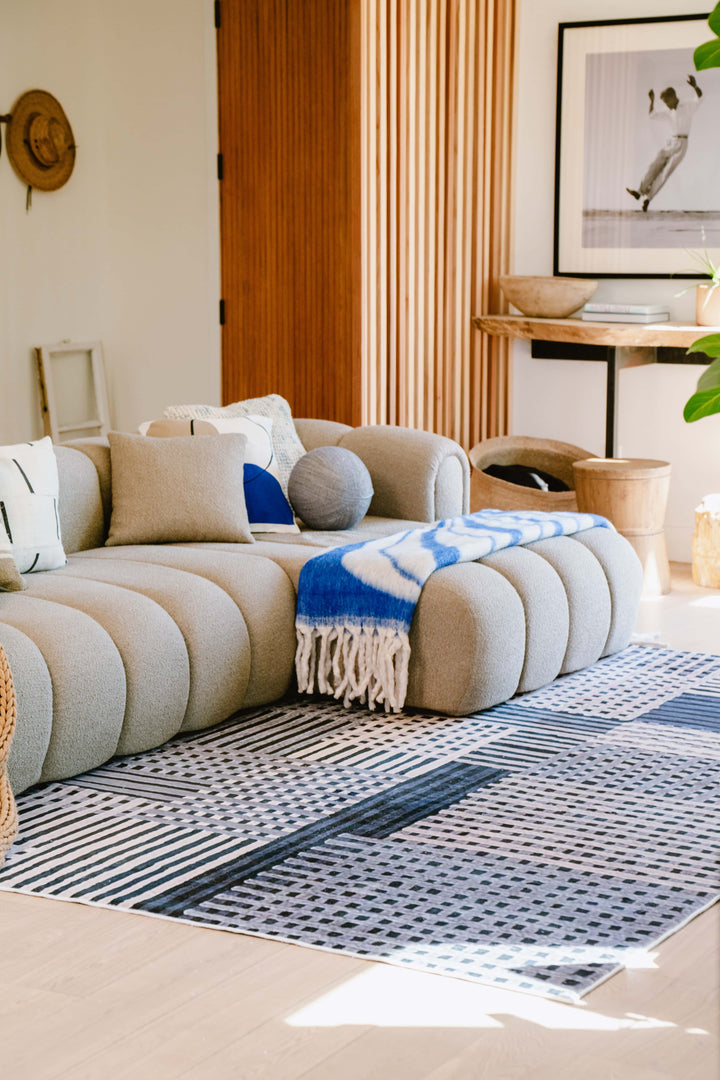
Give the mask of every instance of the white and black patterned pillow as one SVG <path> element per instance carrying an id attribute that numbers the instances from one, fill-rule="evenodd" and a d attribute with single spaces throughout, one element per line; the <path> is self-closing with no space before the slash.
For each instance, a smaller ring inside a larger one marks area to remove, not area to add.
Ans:
<path id="1" fill-rule="evenodd" d="M 61 539 L 58 511 L 58 470 L 51 439 L 46 437 L 37 441 L 0 447 L 0 536 L 4 550 L 10 550 L 20 573 L 54 569 L 67 563 Z"/>

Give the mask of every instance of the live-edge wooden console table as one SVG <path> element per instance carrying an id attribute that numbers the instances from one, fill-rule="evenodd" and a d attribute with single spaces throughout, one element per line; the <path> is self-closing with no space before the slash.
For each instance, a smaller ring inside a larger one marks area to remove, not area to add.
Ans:
<path id="1" fill-rule="evenodd" d="M 706 364 L 711 359 L 703 354 L 686 355 L 687 348 L 699 338 L 720 329 L 665 322 L 652 324 L 590 322 L 577 318 L 554 319 L 534 318 L 518 315 L 486 315 L 473 317 L 473 326 L 487 334 L 531 340 L 531 356 L 543 359 L 564 359 L 605 362 L 607 366 L 605 444 L 605 457 L 615 457 L 615 435 L 618 374 L 623 368 L 656 362 Z"/>

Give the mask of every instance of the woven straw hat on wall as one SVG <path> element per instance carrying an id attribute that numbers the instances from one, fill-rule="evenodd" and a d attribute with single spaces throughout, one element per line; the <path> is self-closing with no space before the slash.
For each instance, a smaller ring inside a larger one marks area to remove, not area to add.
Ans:
<path id="1" fill-rule="evenodd" d="M 15 171 L 22 181 L 29 186 L 44 191 L 57 190 L 67 182 L 73 170 L 76 153 L 73 131 L 60 103 L 50 93 L 40 90 L 32 90 L 23 94 L 15 103 L 7 126 L 6 143 L 8 156 Z"/>

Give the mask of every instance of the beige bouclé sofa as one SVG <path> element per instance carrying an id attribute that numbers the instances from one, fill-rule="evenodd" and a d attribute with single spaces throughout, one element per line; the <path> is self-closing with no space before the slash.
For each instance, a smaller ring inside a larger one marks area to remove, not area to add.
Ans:
<path id="1" fill-rule="evenodd" d="M 340 533 L 257 534 L 253 544 L 209 543 L 105 546 L 113 497 L 108 441 L 92 439 L 55 447 L 60 483 L 59 512 L 67 565 L 57 570 L 25 575 L 26 591 L 0 594 L 0 643 L 8 657 L 17 696 L 18 719 L 8 767 L 15 793 L 40 781 L 60 779 L 94 768 L 116 755 L 134 753 L 159 745 L 179 732 L 207 728 L 242 710 L 280 700 L 294 687 L 295 591 L 302 564 L 321 547 L 347 543 L 468 512 L 469 466 L 465 452 L 451 440 L 433 434 L 394 427 L 350 427 L 325 421 L 298 420 L 295 425 L 305 449 L 336 443 L 356 453 L 369 468 L 375 492 L 368 516 L 355 528 Z M 628 542 L 611 530 L 597 529 L 498 552 L 479 562 L 451 565 L 430 576 L 413 619 L 407 707 L 459 715 L 483 709 L 591 663 L 627 645 L 633 629 L 642 582 L 639 563 Z"/>

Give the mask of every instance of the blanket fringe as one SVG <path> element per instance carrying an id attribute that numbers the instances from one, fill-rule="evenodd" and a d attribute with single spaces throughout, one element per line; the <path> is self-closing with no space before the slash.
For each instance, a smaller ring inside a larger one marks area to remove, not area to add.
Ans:
<path id="1" fill-rule="evenodd" d="M 379 705 L 384 705 L 385 711 L 400 712 L 407 693 L 410 647 L 407 633 L 386 628 L 369 629 L 359 626 L 340 626 L 312 628 L 297 626 L 296 670 L 299 690 L 305 693 L 317 692 L 332 695 L 347 707 L 354 701 L 359 701 L 373 710 Z"/>

